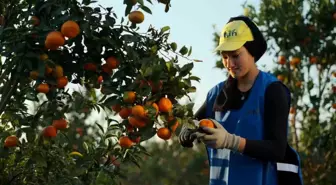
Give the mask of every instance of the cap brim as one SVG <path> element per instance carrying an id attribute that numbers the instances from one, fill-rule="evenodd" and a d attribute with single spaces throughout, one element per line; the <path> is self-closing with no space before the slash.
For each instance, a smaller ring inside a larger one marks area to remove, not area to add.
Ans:
<path id="1" fill-rule="evenodd" d="M 241 41 L 239 42 L 225 42 L 221 44 L 215 48 L 214 52 L 223 51 L 233 51 L 238 49 L 242 47 L 246 42 L 247 41 Z"/>

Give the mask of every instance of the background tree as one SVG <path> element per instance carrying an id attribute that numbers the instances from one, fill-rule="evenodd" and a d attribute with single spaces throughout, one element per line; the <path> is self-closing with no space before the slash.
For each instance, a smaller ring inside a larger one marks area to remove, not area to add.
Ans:
<path id="1" fill-rule="evenodd" d="M 274 58 L 275 67 L 269 70 L 289 87 L 292 93 L 292 107 L 290 111 L 290 124 L 291 132 L 289 139 L 291 143 L 301 154 L 304 179 L 306 184 L 312 184 L 327 185 L 336 183 L 335 173 L 336 155 L 336 147 L 335 143 L 336 129 L 336 86 L 335 81 L 336 73 L 335 54 L 336 46 L 335 42 L 336 38 L 335 25 L 336 27 L 336 7 L 335 2 L 328 0 L 324 1 L 312 0 L 302 0 L 294 1 L 282 0 L 278 1 L 266 0 L 262 0 L 258 10 L 252 5 L 244 4 L 244 13 L 255 21 L 261 28 L 269 44 L 269 52 Z M 219 60 L 215 63 L 217 68 L 224 68 Z M 217 43 L 219 37 L 218 33 L 214 33 L 214 41 Z"/>
<path id="2" fill-rule="evenodd" d="M 170 140 L 178 126 L 191 123 L 193 103 L 182 104 L 183 99 L 196 90 L 191 84 L 193 80 L 198 81 L 198 77 L 191 75 L 193 61 L 181 64 L 180 57 L 188 58 L 192 50 L 184 46 L 178 48 L 177 44 L 169 41 L 169 26 L 158 29 L 151 27 L 144 33 L 138 33 L 139 25 L 145 20 L 142 11 L 151 12 L 147 5 L 152 1 L 132 0 L 125 0 L 125 15 L 120 15 L 121 19 L 117 19 L 112 7 L 95 6 L 91 0 L 76 1 L 50 0 L 5 0 L 0 3 L 0 49 L 1 61 L 0 72 L 1 93 L 0 110 L 1 117 L 0 138 L 0 184 L 113 184 L 123 175 L 119 168 L 115 168 L 116 161 L 138 165 L 143 153 L 148 153 L 141 144 L 155 135 L 164 140 Z M 92 121 L 92 114 L 103 114 L 103 120 Z M 170 1 L 159 1 L 166 4 L 166 12 L 170 6 Z M 137 10 L 131 12 L 133 6 L 137 6 Z"/>

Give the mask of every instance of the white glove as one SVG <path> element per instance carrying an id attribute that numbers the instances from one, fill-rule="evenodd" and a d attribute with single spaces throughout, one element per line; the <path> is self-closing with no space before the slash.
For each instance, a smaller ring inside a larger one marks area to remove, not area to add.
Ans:
<path id="1" fill-rule="evenodd" d="M 240 140 L 240 136 L 237 136 L 233 134 L 228 133 L 226 129 L 219 123 L 215 120 L 211 119 L 215 125 L 215 128 L 203 127 L 200 129 L 204 131 L 204 132 L 199 131 L 194 133 L 191 137 L 196 137 L 196 138 L 201 140 L 203 143 L 209 147 L 219 149 L 224 149 L 224 148 L 236 151 L 238 150 Z"/>

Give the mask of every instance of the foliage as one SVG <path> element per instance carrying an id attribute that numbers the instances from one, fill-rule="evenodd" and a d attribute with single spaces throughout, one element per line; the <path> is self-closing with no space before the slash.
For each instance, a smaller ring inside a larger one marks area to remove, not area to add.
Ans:
<path id="1" fill-rule="evenodd" d="M 335 157 L 336 115 L 335 111 L 336 107 L 336 88 L 335 79 L 336 75 L 335 56 L 335 44 L 336 34 L 335 30 L 336 22 L 336 4 L 330 1 L 305 0 L 295 1 L 279 0 L 281 1 L 262 0 L 258 12 L 253 5 L 244 4 L 244 14 L 251 17 L 260 28 L 269 42 L 269 52 L 276 55 L 274 61 L 275 66 L 272 72 L 275 75 L 289 87 L 292 93 L 291 104 L 292 105 L 290 119 L 291 132 L 290 137 L 292 144 L 301 154 L 302 159 L 305 184 L 334 184 L 336 180 L 334 175 L 336 162 Z M 217 61 L 219 68 L 224 68 Z M 218 34 L 215 33 L 215 39 L 218 39 Z"/>
<path id="2" fill-rule="evenodd" d="M 156 154 L 151 157 L 146 158 L 141 164 L 141 168 L 135 168 L 131 166 L 120 167 L 129 173 L 126 179 L 122 181 L 122 185 L 141 184 L 160 184 L 164 185 L 173 184 L 188 185 L 207 184 L 209 177 L 209 169 L 208 162 L 205 149 L 204 149 L 202 144 L 200 148 L 195 147 L 191 149 L 182 148 L 178 141 L 176 136 L 169 142 L 156 142 L 148 143 L 149 153 Z"/>
<path id="3" fill-rule="evenodd" d="M 81 3 L 75 0 L 64 1 L 60 0 L 25 0 L 27 1 L 11 0 L 0 4 L 0 28 L 1 62 L 0 91 L 1 95 L 0 108 L 1 117 L 0 138 L 0 183 L 5 184 L 106 184 L 116 183 L 123 174 L 114 164 L 115 160 L 125 163 L 132 163 L 138 166 L 142 154 L 148 153 L 142 142 L 152 138 L 159 128 L 166 127 L 169 134 L 174 134 L 177 126 L 191 123 L 193 104 L 182 104 L 183 99 L 196 90 L 191 81 L 199 81 L 198 77 L 192 75 L 193 61 L 181 65 L 181 57 L 186 60 L 191 54 L 191 49 L 184 46 L 178 48 L 177 43 L 169 41 L 169 26 L 158 29 L 151 27 L 144 33 L 138 33 L 139 26 L 130 17 L 127 22 L 123 16 L 119 19 L 111 7 L 94 6 L 95 1 L 83 0 Z M 132 6 L 137 6 L 139 10 L 152 13 L 146 5 L 151 0 L 141 1 L 125 0 L 125 16 L 129 15 Z M 136 114 L 132 110 L 136 105 L 144 107 L 145 113 L 142 118 L 146 126 L 142 127 L 128 121 Z M 14 147 L 10 146 L 8 137 L 13 135 L 19 138 L 19 142 L 14 141 Z M 92 115 L 99 113 L 104 116 L 104 120 L 92 121 Z M 170 6 L 170 1 L 159 1 L 166 5 L 166 13 Z M 120 139 L 123 135 L 130 138 L 124 143 Z M 167 98 L 164 104 L 159 100 Z"/>

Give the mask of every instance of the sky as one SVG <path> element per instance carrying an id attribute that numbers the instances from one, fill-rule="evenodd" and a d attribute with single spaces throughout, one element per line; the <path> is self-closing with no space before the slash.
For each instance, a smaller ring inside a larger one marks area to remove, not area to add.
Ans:
<path id="1" fill-rule="evenodd" d="M 197 1 L 193 0 L 171 0 L 172 5 L 168 13 L 164 12 L 165 5 L 157 3 L 157 0 L 152 0 L 153 6 L 145 0 L 153 14 L 149 14 L 143 11 L 145 15 L 145 21 L 139 25 L 140 30 L 146 30 L 151 25 L 158 29 L 159 29 L 165 26 L 170 26 L 170 41 L 174 41 L 180 46 L 186 45 L 187 47 L 192 46 L 192 54 L 189 58 L 202 60 L 202 63 L 194 63 L 193 75 L 197 76 L 201 79 L 200 83 L 195 83 L 197 91 L 193 96 L 195 105 L 194 109 L 196 109 L 202 104 L 206 97 L 207 92 L 214 86 L 221 81 L 225 79 L 225 75 L 223 70 L 215 69 L 215 62 L 217 58 L 213 52 L 215 46 L 213 40 L 213 35 L 214 31 L 220 32 L 221 29 L 229 19 L 231 17 L 243 14 L 244 11 L 242 5 L 246 0 L 236 0 L 232 1 L 222 0 L 212 0 L 210 1 L 202 0 Z M 120 16 L 124 16 L 125 6 L 123 4 L 123 0 L 99 0 L 96 2 L 104 7 L 110 7 L 112 6 L 115 13 Z M 266 53 L 258 62 L 259 65 L 265 65 L 269 66 L 272 62 L 273 58 Z M 259 3 L 259 0 L 248 0 L 247 3 L 252 4 L 258 7 Z M 216 30 L 214 30 L 213 25 L 216 25 Z"/>

